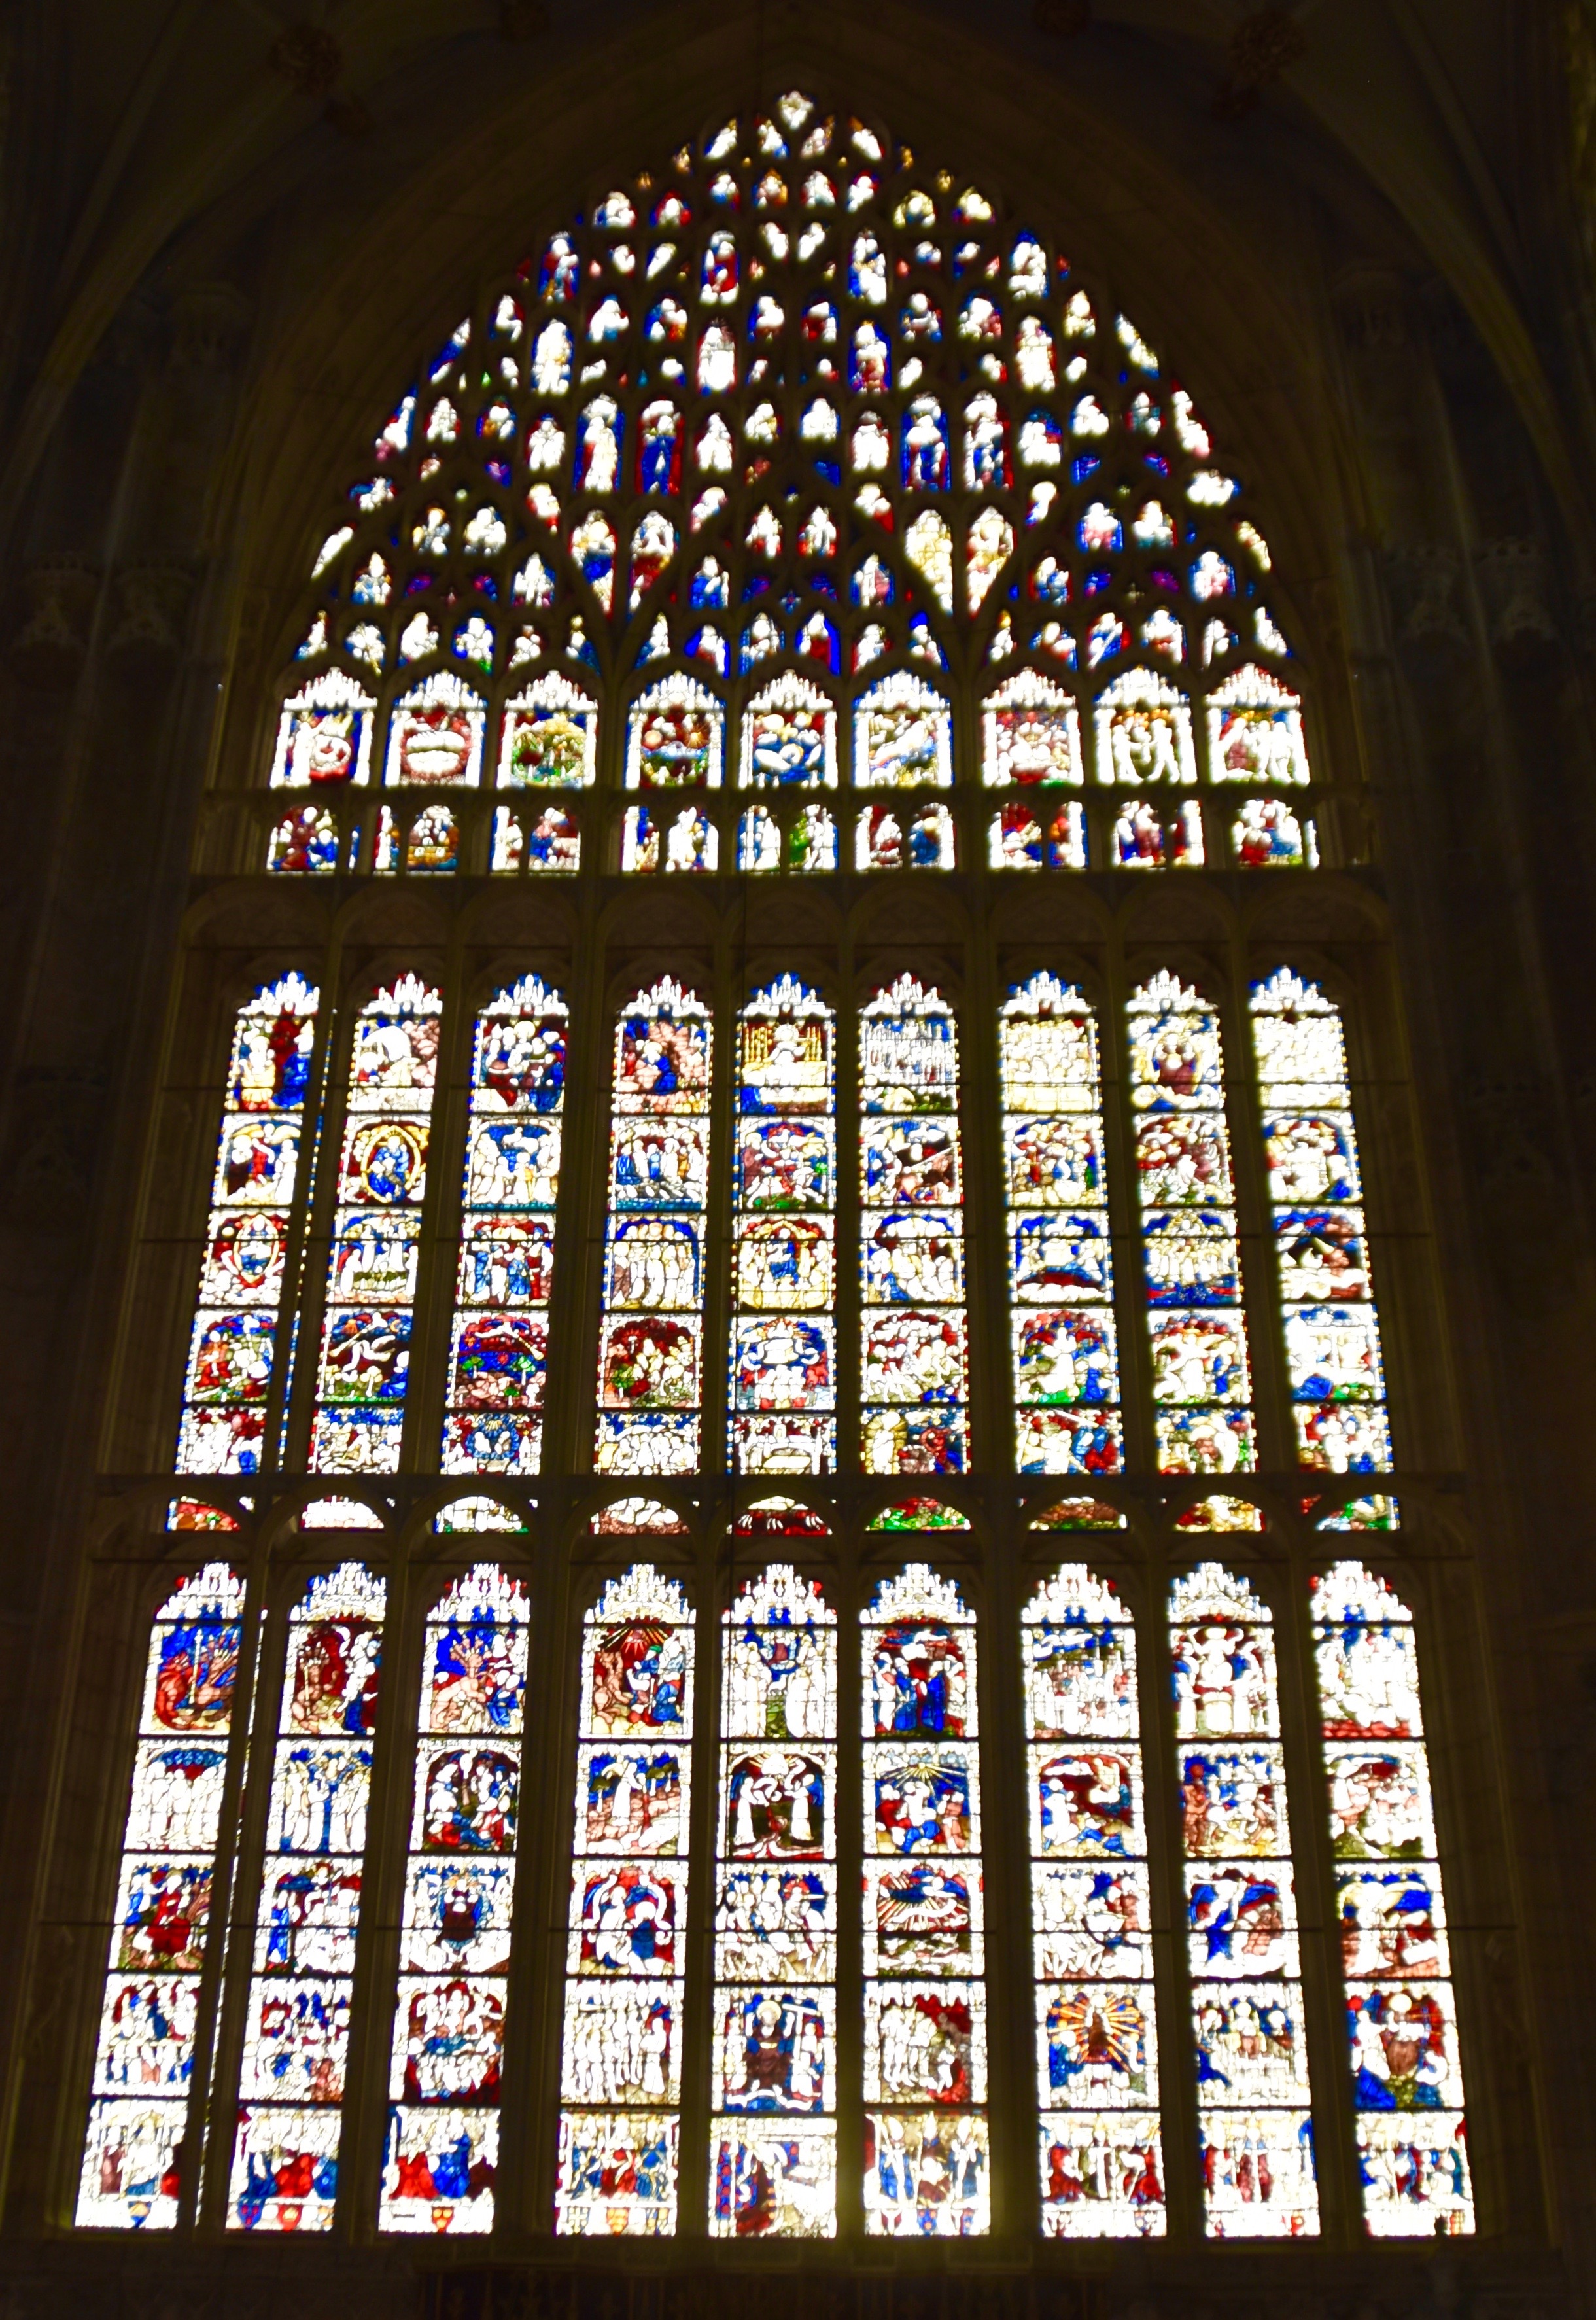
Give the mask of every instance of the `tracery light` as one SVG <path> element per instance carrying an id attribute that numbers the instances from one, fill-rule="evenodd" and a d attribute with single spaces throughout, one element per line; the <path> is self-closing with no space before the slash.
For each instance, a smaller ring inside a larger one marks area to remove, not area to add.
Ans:
<path id="1" fill-rule="evenodd" d="M 311 1471 L 320 1473 L 392 1473 L 399 1469 L 409 1376 L 409 1358 L 442 1001 L 413 974 L 406 974 L 371 999 L 356 1020 L 352 1046 L 310 1455 Z"/>
<path id="2" fill-rule="evenodd" d="M 1339 1473 L 1384 1473 L 1392 1464 L 1379 1328 L 1365 1233 L 1358 1156 L 1339 1012 L 1318 987 L 1284 969 L 1252 986 L 1251 1013 L 1285 1328 L 1286 1362 L 1301 1464 Z"/>
<path id="3" fill-rule="evenodd" d="M 77 2222 L 106 2228 L 171 2230 L 177 2223 L 201 1995 L 242 1638 L 243 1581 L 219 1562 L 182 1581 L 156 1613 L 149 1638 L 93 2075 L 93 2091 L 77 2203 Z"/>
<path id="4" fill-rule="evenodd" d="M 1159 1470 L 1169 1473 L 1220 1474 L 1253 1470 L 1256 1458 L 1236 1217 L 1218 1012 L 1210 1002 L 1165 972 L 1134 992 L 1129 1005 L 1130 1055 Z"/>
<path id="5" fill-rule="evenodd" d="M 374 861 L 416 872 L 445 868 L 450 853 L 414 838 L 428 783 L 455 791 L 455 860 L 479 867 L 473 784 L 509 780 L 507 748 L 527 675 L 591 684 L 614 721 L 628 787 L 650 788 L 636 743 L 643 723 L 697 725 L 692 804 L 637 799 L 625 816 L 620 860 L 628 870 L 812 869 L 831 860 L 792 834 L 835 820 L 843 856 L 868 870 L 951 862 L 955 821 L 926 792 L 951 780 L 951 711 L 924 672 L 978 677 L 1011 653 L 1019 685 L 1050 688 L 1051 699 L 996 706 L 1070 713 L 1096 736 L 1091 794 L 996 801 L 991 858 L 1047 866 L 1312 864 L 1317 854 L 1300 694 L 1288 684 L 1290 647 L 1264 597 L 1271 559 L 1241 485 L 1216 467 L 1209 430 L 1131 322 L 1119 326 L 1036 231 L 1000 227 L 993 204 L 972 188 L 951 195 L 907 155 L 797 94 L 676 159 L 618 209 L 606 197 L 486 295 L 401 403 L 323 545 L 272 762 L 275 785 L 315 793 L 275 826 L 272 861 L 298 873 L 362 861 L 349 807 L 382 732 L 385 819 Z M 845 809 L 716 797 L 721 752 L 730 790 L 757 786 L 748 703 L 781 683 L 818 686 L 842 743 L 825 779 L 858 792 L 884 783 L 866 687 L 904 685 L 916 705 L 887 780 L 923 794 Z M 580 796 L 558 809 L 564 857 L 533 856 L 518 808 L 493 804 L 492 868 L 564 867 L 605 836 Z M 859 167 L 859 135 L 882 146 L 878 161 Z"/>
<path id="6" fill-rule="evenodd" d="M 861 1618 L 864 1799 L 864 2209 L 870 2236 L 969 2236 L 989 2230 L 985 1957 L 975 1621 L 953 1583 L 917 1562 L 880 1583 Z"/>
<path id="7" fill-rule="evenodd" d="M 1343 1561 L 1312 1581 L 1312 1608 L 1327 1779 L 1365 2225 L 1375 2237 L 1461 2236 L 1475 2228 L 1456 2016 L 1411 1613 L 1384 1580 L 1359 1563 Z"/>
<path id="8" fill-rule="evenodd" d="M 773 1564 L 744 1586 L 723 1618 L 723 1676 L 717 1840 L 709 2230 L 714 2237 L 832 2237 L 836 2231 L 837 1620 L 818 1589 L 788 1564 Z"/>
<path id="9" fill-rule="evenodd" d="M 1042 2225 L 1046 2235 L 1068 2238 L 1161 2236 L 1166 2227 L 1151 1930 L 1134 1628 L 1115 1590 L 1080 1564 L 1065 1564 L 1037 1587 L 1023 1614 L 1024 1708 L 1031 1832 L 1031 1877 Z"/>
<path id="10" fill-rule="evenodd" d="M 595 1464 L 600 1473 L 640 1476 L 693 1473 L 699 1460 L 705 1222 L 708 1191 L 708 1123 L 712 1032 L 708 1010 L 697 994 L 665 978 L 623 1006 L 616 1027 Z"/>
<path id="11" fill-rule="evenodd" d="M 560 1177 L 567 1021 L 564 997 L 530 975 L 501 992 L 479 1013 L 474 1031 L 461 1239 L 441 1462 L 445 1473 L 533 1473 L 540 1468 L 548 1307 L 554 1264 L 555 1209 Z"/>
<path id="12" fill-rule="evenodd" d="M 681 2063 L 681 2003 L 688 1926 L 688 1869 L 695 1640 L 687 1599 L 679 1582 L 640 1563 L 609 1582 L 584 1621 L 564 2031 L 555 2228 L 560 2234 L 666 2236 L 676 2231 Z"/>
<path id="13" fill-rule="evenodd" d="M 1209 2238 L 1296 2237 L 1318 2233 L 1318 2207 L 1307 2053 L 1272 1615 L 1246 1580 L 1208 1562 L 1174 1581 L 1170 1592 L 1170 1636 L 1205 2230 Z"/>
<path id="14" fill-rule="evenodd" d="M 753 1473 L 825 1473 L 835 1470 L 836 1184 L 834 1079 L 834 1018 L 817 993 L 786 975 L 750 998 L 739 1015 L 736 1146 L 734 1165 L 734 1300 L 729 1391 L 731 1460 L 734 1471 Z"/>
<path id="15" fill-rule="evenodd" d="M 904 974 L 861 1010 L 861 1451 L 865 1471 L 883 1474 L 955 1473 L 967 1468 L 967 1361 L 957 1029 L 951 1010 L 937 992 Z"/>
<path id="16" fill-rule="evenodd" d="M 245 2230 L 325 2232 L 333 2225 L 386 1597 L 385 1583 L 358 1563 L 346 1563 L 311 1581 L 290 1618 L 245 2034 L 229 2199 L 229 2225 Z"/>
<path id="17" fill-rule="evenodd" d="M 318 993 L 295 973 L 260 988 L 237 1016 L 184 1393 L 175 1466 L 177 1473 L 253 1473 L 261 1466 L 299 1160 L 304 1106 L 309 1089 Z"/>
<path id="18" fill-rule="evenodd" d="M 1043 972 L 1012 992 L 1000 1010 L 1000 1047 L 1016 1457 L 1022 1473 L 1112 1473 L 1121 1466 L 1119 1381 L 1104 1146 L 1100 1065 L 1096 1016 L 1078 990 Z"/>
<path id="19" fill-rule="evenodd" d="M 427 1619 L 389 2086 L 391 2095 L 378 2227 L 391 2232 L 458 2235 L 487 2233 L 492 2228 L 499 2152 L 498 2112 L 521 1795 L 528 1606 L 524 1586 L 496 1565 L 480 1563 L 447 1588 Z"/>

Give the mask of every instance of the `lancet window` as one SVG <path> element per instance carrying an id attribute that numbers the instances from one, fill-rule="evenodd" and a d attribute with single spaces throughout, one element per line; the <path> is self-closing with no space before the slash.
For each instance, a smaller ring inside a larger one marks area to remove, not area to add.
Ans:
<path id="1" fill-rule="evenodd" d="M 246 2023 L 229 2205 L 229 2225 L 247 2230 L 324 2232 L 333 2224 L 386 1605 L 385 1584 L 361 1565 L 346 1563 L 311 1583 L 290 1616 Z"/>
<path id="2" fill-rule="evenodd" d="M 868 2234 L 897 2237 L 980 2235 L 989 2230 L 987 1997 L 983 1938 L 982 1808 L 978 1725 L 975 1622 L 954 1584 L 919 1563 L 879 1585 L 861 1621 L 864 1761 L 864 2213 Z"/>
<path id="3" fill-rule="evenodd" d="M 582 1643 L 569 1940 L 562 2053 L 556 2231 L 572 2235 L 669 2235 L 677 2229 L 683 1980 L 688 1935 L 688 1835 L 691 1793 L 694 1632 L 683 1590 L 648 1563 L 638 1563 L 609 1584 L 585 1620 Z"/>

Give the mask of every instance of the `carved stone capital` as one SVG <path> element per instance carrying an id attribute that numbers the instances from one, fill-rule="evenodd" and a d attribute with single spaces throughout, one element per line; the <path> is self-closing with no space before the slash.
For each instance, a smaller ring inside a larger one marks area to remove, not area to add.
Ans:
<path id="1" fill-rule="evenodd" d="M 41 557 L 28 567 L 23 576 L 31 612 L 11 644 L 12 657 L 35 682 L 69 684 L 83 661 L 88 621 L 99 585 L 100 573 L 84 552 L 63 550 Z"/>
<path id="2" fill-rule="evenodd" d="M 1469 653 L 1469 637 L 1457 600 L 1462 560 L 1454 549 L 1438 543 L 1391 550 L 1388 562 L 1396 631 L 1400 644 L 1411 653 L 1435 663 L 1459 661 Z"/>
<path id="3" fill-rule="evenodd" d="M 150 558 L 123 566 L 115 577 L 122 614 L 109 640 L 108 649 L 127 664 L 159 662 L 176 657 L 183 641 L 184 618 L 196 576 L 191 565 L 177 558 Z"/>
<path id="4" fill-rule="evenodd" d="M 251 310 L 245 295 L 227 282 L 189 285 L 177 292 L 173 302 L 174 336 L 170 359 L 175 367 L 212 370 L 230 368 L 245 338 Z"/>
<path id="5" fill-rule="evenodd" d="M 1537 665 L 1559 648 L 1560 632 L 1549 603 L 1547 564 L 1543 545 L 1534 539 L 1509 538 L 1491 542 L 1477 555 L 1476 568 L 1496 651 L 1508 666 L 1527 667 Z"/>

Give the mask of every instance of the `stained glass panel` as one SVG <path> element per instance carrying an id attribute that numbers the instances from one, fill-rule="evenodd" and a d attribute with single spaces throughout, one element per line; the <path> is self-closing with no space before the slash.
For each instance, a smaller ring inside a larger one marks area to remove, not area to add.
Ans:
<path id="1" fill-rule="evenodd" d="M 1021 1473 L 1097 1474 L 1117 1473 L 1121 1461 L 1120 1392 L 1105 1174 L 1097 1026 L 1093 1011 L 1078 990 L 1041 973 L 1011 993 L 1000 1011 L 1003 1131 L 1016 1456 Z"/>
<path id="2" fill-rule="evenodd" d="M 1133 993 L 1129 1008 L 1131 1100 L 1134 1119 L 1158 1464 L 1163 1473 L 1217 1474 L 1253 1471 L 1257 1457 L 1218 1010 L 1194 990 L 1162 972 Z"/>
<path id="3" fill-rule="evenodd" d="M 627 1002 L 616 1025 L 595 1465 L 600 1473 L 639 1477 L 694 1473 L 699 1466 L 712 1029 L 708 1011 L 699 996 L 666 978 Z"/>
<path id="4" fill-rule="evenodd" d="M 920 1475 L 962 1473 L 968 1464 L 967 1363 L 957 1029 L 951 1010 L 939 993 L 905 974 L 861 1010 L 861 1427 L 862 1464 L 869 1473 Z"/>
<path id="5" fill-rule="evenodd" d="M 1300 1464 L 1329 1473 L 1365 1474 L 1389 1472 L 1392 1457 L 1379 1328 L 1367 1251 L 1357 1140 L 1339 1013 L 1319 988 L 1285 969 L 1252 986 L 1251 1013 L 1285 1330 L 1286 1362 Z"/>
<path id="6" fill-rule="evenodd" d="M 861 1618 L 864 1896 L 864 2201 L 866 2230 L 870 2236 L 976 2236 L 989 2229 L 985 1953 L 975 1622 L 954 1585 L 921 1563 L 880 1583 Z"/>
<path id="7" fill-rule="evenodd" d="M 357 1018 L 353 1039 L 310 1452 L 311 1471 L 332 1475 L 398 1472 L 408 1390 L 410 1349 L 442 1007 L 438 995 L 409 974 L 369 1001 Z"/>
<path id="8" fill-rule="evenodd" d="M 528 1607 L 525 1588 L 496 1565 L 482 1563 L 454 1582 L 427 1620 L 402 1911 L 379 2229 L 401 2233 L 463 2235 L 486 2234 L 493 2225 L 505 2007 L 521 1797 Z"/>
<path id="9" fill-rule="evenodd" d="M 1066 1564 L 1036 1589 L 1023 1615 L 1023 1653 L 1032 1851 L 1031 1877 L 1042 2227 L 1046 2235 L 1070 2239 L 1162 2235 L 1165 2229 L 1164 2171 L 1159 2112 L 1158 2053 L 1134 1629 L 1115 1590 L 1079 1564 Z"/>
<path id="10" fill-rule="evenodd" d="M 477 1018 L 474 1036 L 460 1249 L 441 1463 L 445 1473 L 533 1473 L 541 1464 L 542 1418 L 565 1078 L 566 1011 L 563 997 L 531 976 L 499 993 Z"/>
<path id="11" fill-rule="evenodd" d="M 309 1089 L 318 993 L 293 973 L 259 991 L 237 1016 L 206 1231 L 206 1241 L 185 1373 L 175 1468 L 177 1473 L 253 1473 L 261 1464 L 293 1202 L 299 1177 L 303 1112 Z"/>
<path id="12" fill-rule="evenodd" d="M 713 2237 L 832 2237 L 835 2230 L 837 1828 L 836 1823 L 837 1647 L 836 1619 L 816 1585 L 782 1563 L 746 1584 L 725 1615 L 715 1931 L 709 2229 Z"/>
<path id="13" fill-rule="evenodd" d="M 229 2226 L 253 2231 L 326 2232 L 333 2223 L 386 1599 L 385 1584 L 359 1564 L 347 1563 L 313 1581 L 291 1615 L 270 1796 L 229 2196 Z"/>
<path id="14" fill-rule="evenodd" d="M 1170 1636 L 1205 2231 L 1210 2238 L 1300 2237 L 1318 2233 L 1318 2207 L 1307 2053 L 1272 1615 L 1247 1581 L 1213 1563 L 1203 1563 L 1172 1585 Z"/>
<path id="15" fill-rule="evenodd" d="M 734 1472 L 771 1474 L 828 1473 L 835 1469 L 836 1169 L 834 1091 L 834 1018 L 813 990 L 788 975 L 753 995 L 740 1013 L 734 1186 L 734 1291 L 728 1400 L 730 1450 Z"/>
<path id="16" fill-rule="evenodd" d="M 1469 2234 L 1474 2226 L 1457 2023 L 1411 1613 L 1384 1581 L 1360 1563 L 1343 1562 L 1312 1582 L 1312 1601 L 1321 1721 L 1324 1745 L 1364 2219 L 1372 2237 L 1424 2237 Z"/>
<path id="17" fill-rule="evenodd" d="M 683 1991 L 688 1935 L 688 1853 L 695 1636 L 682 1588 L 645 1563 L 610 1581 L 584 1621 L 564 2029 L 555 2228 L 560 2234 L 668 2236 L 676 2230 Z"/>
<path id="18" fill-rule="evenodd" d="M 77 2224 L 117 2230 L 172 2230 L 178 2219 L 185 2140 L 232 1715 L 240 1663 L 244 1583 L 227 1565 L 213 1563 L 181 1582 L 157 1612 L 150 1634 L 94 2067 L 93 2091 L 77 2203 Z"/>

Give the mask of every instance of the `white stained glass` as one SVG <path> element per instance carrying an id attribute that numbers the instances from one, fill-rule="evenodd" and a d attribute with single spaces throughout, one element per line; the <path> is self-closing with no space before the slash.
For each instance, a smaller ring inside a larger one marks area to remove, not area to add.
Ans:
<path id="1" fill-rule="evenodd" d="M 867 1003 L 861 1015 L 861 1455 L 867 1473 L 923 1476 L 963 1473 L 968 1464 L 968 1391 L 957 1029 L 951 1010 L 940 994 L 905 974 Z"/>
<path id="2" fill-rule="evenodd" d="M 788 975 L 753 995 L 740 1014 L 734 1165 L 734 1297 L 728 1391 L 730 1451 L 734 1471 L 753 1473 L 829 1473 L 835 1466 L 835 1233 L 834 1018 L 814 991 Z"/>
<path id="3" fill-rule="evenodd" d="M 1339 1013 L 1318 987 L 1284 969 L 1253 986 L 1250 1007 L 1298 1460 L 1305 1467 L 1339 1474 L 1384 1473 L 1393 1464 L 1381 1347 L 1362 1203 L 1358 1152 Z"/>
<path id="4" fill-rule="evenodd" d="M 244 1584 L 227 1565 L 213 1563 L 181 1582 L 156 1614 L 150 1635 L 77 2205 L 77 2224 L 115 2230 L 171 2231 L 178 2220 L 184 2144 L 231 1721 L 240 1663 Z"/>
<path id="5" fill-rule="evenodd" d="M 532 976 L 500 992 L 478 1016 L 474 1036 L 461 1237 L 441 1458 L 444 1473 L 533 1473 L 540 1466 L 543 1404 L 565 1076 L 567 1013 L 563 997 Z"/>
<path id="6" fill-rule="evenodd" d="M 1094 1474 L 1118 1472 L 1122 1452 L 1118 1368 L 1105 1176 L 1098 1036 L 1096 1015 L 1079 991 L 1044 973 L 1012 991 L 1000 1011 L 1003 1129 L 1016 1457 L 1022 1473 Z"/>
<path id="7" fill-rule="evenodd" d="M 1257 1460 L 1219 1016 L 1212 1002 L 1162 972 L 1133 993 L 1128 1009 L 1131 1070 L 1158 1467 L 1161 1473 L 1222 1475 L 1253 1471 Z"/>
<path id="8" fill-rule="evenodd" d="M 564 2026 L 555 2230 L 563 2235 L 661 2235 L 674 2233 L 681 2062 L 681 2015 L 688 1926 L 687 1834 L 690 1803 L 695 1637 L 687 1600 L 679 1583 L 644 1562 L 610 1581 L 584 1619 Z"/>
<path id="9" fill-rule="evenodd" d="M 1365 2225 L 1372 2237 L 1425 2237 L 1468 2234 L 1474 2227 L 1458 2030 L 1411 1613 L 1385 1581 L 1361 1564 L 1343 1561 L 1312 1581 L 1312 1600 L 1320 1713 L 1329 1774 L 1330 1808 Z"/>
<path id="10" fill-rule="evenodd" d="M 982 1880 L 975 1622 L 954 1585 L 922 1563 L 882 1581 L 861 1618 L 865 1943 L 864 2047 L 866 2231 L 872 2235 L 971 2236 L 989 2228 L 986 2100 L 987 2028 L 985 1977 L 981 1974 Z"/>
<path id="11" fill-rule="evenodd" d="M 698 995 L 665 978 L 623 1006 L 616 1026 L 595 1455 L 599 1473 L 641 1478 L 696 1472 L 699 1466 L 712 1032 L 708 1010 Z"/>
<path id="12" fill-rule="evenodd" d="M 1068 2239 L 1162 2236 L 1166 2226 L 1146 1833 L 1143 1813 L 1135 1632 L 1117 1591 L 1081 1564 L 1065 1564 L 1037 1588 L 1023 1614 L 1023 1661 L 1032 1838 L 1032 1897 L 1041 2188 L 1044 2234 Z"/>
<path id="13" fill-rule="evenodd" d="M 237 1016 L 185 1382 L 175 1467 L 177 1473 L 253 1473 L 260 1467 L 275 1359 L 275 1348 L 313 1048 L 318 992 L 295 974 L 261 988 Z"/>
<path id="14" fill-rule="evenodd" d="M 1246 1580 L 1208 1562 L 1173 1583 L 1170 1599 L 1170 1648 L 1192 1974 L 1191 1993 L 1206 2233 L 1212 2238 L 1303 2236 L 1319 2231 L 1307 2059 L 1298 1955 L 1273 1624 L 1269 1609 Z"/>
<path id="15" fill-rule="evenodd" d="M 520 1812 L 528 1607 L 525 1588 L 498 1566 L 480 1563 L 455 1581 L 434 1608 L 427 1622 L 389 2086 L 390 2107 L 378 2228 L 399 2233 L 462 2235 L 487 2233 L 493 2224 L 506 1986 Z"/>
<path id="16" fill-rule="evenodd" d="M 711 2098 L 713 2149 L 708 2229 L 716 2238 L 830 2237 L 835 2234 L 836 1843 L 837 1631 L 835 1617 L 816 1583 L 780 1563 L 746 1583 L 724 1616 Z"/>
<path id="17" fill-rule="evenodd" d="M 411 974 L 377 993 L 356 1020 L 338 1167 L 337 1197 L 310 1450 L 311 1471 L 331 1475 L 395 1473 L 399 1466 L 408 1389 L 410 1348 L 440 1032 L 441 998 Z"/>
<path id="18" fill-rule="evenodd" d="M 254 2231 L 322 2232 L 332 2228 L 386 1598 L 385 1583 L 357 1563 L 345 1563 L 312 1582 L 291 1616 L 270 1799 L 229 2196 L 229 2227 Z"/>

